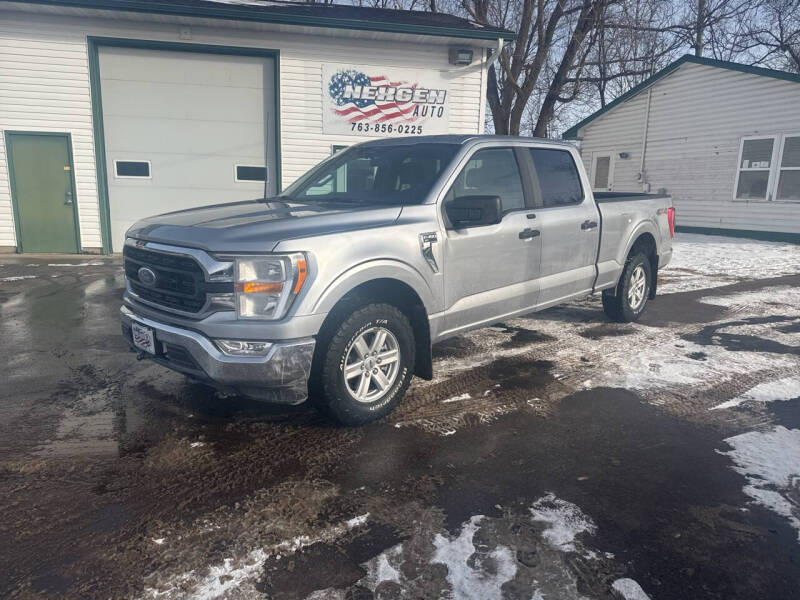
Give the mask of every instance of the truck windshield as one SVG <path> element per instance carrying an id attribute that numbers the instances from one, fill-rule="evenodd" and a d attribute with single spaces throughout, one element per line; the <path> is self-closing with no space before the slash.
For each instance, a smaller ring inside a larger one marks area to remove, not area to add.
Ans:
<path id="1" fill-rule="evenodd" d="M 361 204 L 417 204 L 422 202 L 441 173 L 450 162 L 459 148 L 458 144 L 434 143 L 421 143 L 390 146 L 357 146 L 339 153 L 314 168 L 284 191 L 281 195 L 297 201 L 322 201 Z"/>

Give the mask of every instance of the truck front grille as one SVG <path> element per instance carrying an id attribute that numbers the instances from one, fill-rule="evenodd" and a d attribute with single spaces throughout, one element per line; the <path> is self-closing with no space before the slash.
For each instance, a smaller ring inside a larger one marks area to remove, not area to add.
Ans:
<path id="1" fill-rule="evenodd" d="M 216 283 L 206 282 L 204 272 L 199 263 L 191 256 L 168 253 L 126 245 L 123 251 L 124 269 L 131 291 L 143 301 L 154 304 L 169 310 L 192 314 L 200 313 L 206 304 L 207 294 L 213 292 L 222 293 L 234 291 L 231 283 Z M 155 281 L 142 281 L 140 274 L 143 267 L 155 274 Z"/>

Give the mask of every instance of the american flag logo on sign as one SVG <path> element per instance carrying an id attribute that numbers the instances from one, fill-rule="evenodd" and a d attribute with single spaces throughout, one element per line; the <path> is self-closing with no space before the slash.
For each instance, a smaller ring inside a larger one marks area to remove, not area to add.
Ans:
<path id="1" fill-rule="evenodd" d="M 328 88 L 331 97 L 337 106 L 334 110 L 337 115 L 344 117 L 351 123 L 367 120 L 374 122 L 415 122 L 420 115 L 414 115 L 416 103 L 412 101 L 414 90 L 418 87 L 417 83 L 410 83 L 406 81 L 392 81 L 383 75 L 370 76 L 354 69 L 340 70 L 331 77 Z"/>
<path id="2" fill-rule="evenodd" d="M 440 71 L 431 70 L 364 67 L 325 64 L 323 68 L 323 132 L 338 134 L 395 135 L 418 135 L 423 133 L 446 133 L 448 129 L 448 109 L 449 97 L 448 84 Z"/>

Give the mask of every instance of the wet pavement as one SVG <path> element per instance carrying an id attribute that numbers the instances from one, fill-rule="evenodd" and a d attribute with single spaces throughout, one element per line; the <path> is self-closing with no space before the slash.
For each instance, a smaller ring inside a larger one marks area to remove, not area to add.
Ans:
<path id="1" fill-rule="evenodd" d="M 357 429 L 333 427 L 305 406 L 281 408 L 220 394 L 128 353 L 116 319 L 123 281 L 118 259 L 2 257 L 0 261 L 0 541 L 0 598 L 140 598 L 634 598 L 632 589 L 655 599 L 800 598 L 800 278 L 792 248 L 776 244 L 776 256 L 786 257 L 790 267 L 761 279 L 722 272 L 707 288 L 698 272 L 666 271 L 664 290 L 637 325 L 608 323 L 596 297 L 446 341 L 435 348 L 436 378 L 430 382 L 416 380 L 401 407 L 384 422 Z"/>

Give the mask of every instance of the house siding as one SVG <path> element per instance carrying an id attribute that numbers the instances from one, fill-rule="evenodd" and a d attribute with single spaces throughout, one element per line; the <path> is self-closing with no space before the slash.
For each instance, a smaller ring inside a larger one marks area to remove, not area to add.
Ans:
<path id="1" fill-rule="evenodd" d="M 687 62 L 673 73 L 650 85 L 651 100 L 645 157 L 645 173 L 652 192 L 663 188 L 673 196 L 680 225 L 689 226 L 800 234 L 800 202 L 747 202 L 733 200 L 740 139 L 745 136 L 800 133 L 800 83 Z M 582 157 L 591 169 L 591 153 L 600 148 L 611 146 L 617 152 L 630 152 L 630 159 L 615 161 L 614 191 L 643 191 L 637 179 L 640 164 L 645 109 L 648 91 L 645 90 L 583 127 L 580 133 Z"/>
<path id="2" fill-rule="evenodd" d="M 0 10 L 0 131 L 51 131 L 72 133 L 76 189 L 82 246 L 86 249 L 99 249 L 102 245 L 89 78 L 88 37 L 111 37 L 279 50 L 281 169 L 283 188 L 330 153 L 332 145 L 351 145 L 370 136 L 339 136 L 322 134 L 322 62 L 349 62 L 373 66 L 441 70 L 450 81 L 450 133 L 482 133 L 483 123 L 481 107 L 485 83 L 481 64 L 482 48 L 475 48 L 475 61 L 468 67 L 454 67 L 447 62 L 447 39 L 406 37 L 410 41 L 386 40 L 371 32 L 312 30 L 308 33 L 289 33 L 285 28 L 225 21 L 215 22 L 162 17 L 153 22 L 121 19 L 58 17 Z M 0 247 L 16 246 L 9 178 L 3 138 L 0 134 Z M 182 38 L 179 31 L 189 25 L 192 39 Z"/>

